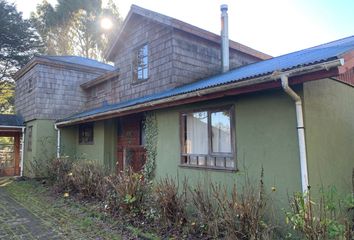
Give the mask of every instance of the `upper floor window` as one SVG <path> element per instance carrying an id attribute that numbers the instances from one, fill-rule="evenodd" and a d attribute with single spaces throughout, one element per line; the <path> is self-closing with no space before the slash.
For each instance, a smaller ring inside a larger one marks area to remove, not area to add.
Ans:
<path id="1" fill-rule="evenodd" d="M 93 133 L 94 135 L 93 127 L 93 123 L 88 123 L 90 124 L 83 124 L 79 126 L 79 144 L 93 144 L 94 137 Z"/>
<path id="2" fill-rule="evenodd" d="M 27 84 L 27 89 L 28 93 L 32 91 L 33 87 L 33 82 L 32 78 L 29 78 Z"/>
<path id="3" fill-rule="evenodd" d="M 233 170 L 236 169 L 235 162 L 235 153 L 234 148 L 235 142 L 234 138 L 233 115 L 233 107 L 222 107 L 224 108 L 208 109 L 201 111 L 190 112 L 181 114 L 182 148 L 181 162 L 182 166 L 190 166 L 208 168 Z"/>
<path id="4" fill-rule="evenodd" d="M 133 64 L 133 77 L 134 81 L 148 80 L 148 45 L 146 44 L 144 45 L 138 49 L 136 51 L 134 55 Z"/>

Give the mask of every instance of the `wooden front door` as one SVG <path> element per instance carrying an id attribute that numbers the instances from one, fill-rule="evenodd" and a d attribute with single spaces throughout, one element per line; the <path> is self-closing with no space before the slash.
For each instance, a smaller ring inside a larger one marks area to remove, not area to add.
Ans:
<path id="1" fill-rule="evenodd" d="M 118 172 L 122 171 L 130 167 L 135 172 L 142 170 L 146 160 L 146 153 L 145 149 L 143 145 L 143 132 L 142 125 L 143 115 L 135 115 L 131 116 L 120 118 L 118 124 L 117 152 L 117 168 Z"/>
<path id="2" fill-rule="evenodd" d="M 20 173 L 20 133 L 16 132 L 6 132 L 8 133 L 3 132 L 1 133 L 0 134 L 0 177 L 7 176 L 18 176 Z"/>

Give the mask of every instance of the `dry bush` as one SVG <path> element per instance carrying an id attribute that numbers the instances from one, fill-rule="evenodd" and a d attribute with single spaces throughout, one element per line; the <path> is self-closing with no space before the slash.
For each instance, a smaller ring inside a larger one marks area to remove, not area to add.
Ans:
<path id="1" fill-rule="evenodd" d="M 107 199 L 109 209 L 114 212 L 121 210 L 126 213 L 139 213 L 142 209 L 144 205 L 144 201 L 150 196 L 150 184 L 146 181 L 141 173 L 136 173 L 129 169 L 117 175 L 108 177 L 107 180 L 110 186 L 111 190 L 109 195 Z"/>
<path id="2" fill-rule="evenodd" d="M 240 192 L 234 184 L 231 191 L 227 186 L 210 182 L 208 187 L 203 188 L 201 184 L 197 184 L 196 188 L 191 189 L 193 206 L 196 210 L 196 218 L 201 228 L 202 233 L 213 238 L 240 239 L 271 239 L 271 235 L 273 227 L 265 222 L 266 214 L 266 202 L 263 183 L 263 169 L 259 185 L 256 188 L 246 176 L 245 183 Z"/>
<path id="3" fill-rule="evenodd" d="M 48 178 L 50 182 L 54 185 L 54 189 L 58 192 L 68 192 L 72 190 L 73 188 L 73 184 L 70 175 L 74 160 L 70 158 L 63 157 L 61 158 L 57 158 L 52 160 L 49 164 Z"/>
<path id="4" fill-rule="evenodd" d="M 192 222 L 197 225 L 197 233 L 199 229 L 201 235 L 207 235 L 216 238 L 220 236 L 221 232 L 222 225 L 220 221 L 220 212 L 218 208 L 215 204 L 215 201 L 212 196 L 208 191 L 210 187 L 203 187 L 203 183 L 202 185 L 199 181 L 194 188 L 190 187 L 189 189 L 191 194 L 192 209 L 195 209 L 193 214 L 195 219 L 196 220 Z M 196 231 L 193 228 L 192 231 Z"/>
<path id="5" fill-rule="evenodd" d="M 154 191 L 155 199 L 155 204 L 157 208 L 161 218 L 162 224 L 166 224 L 169 226 L 179 226 L 185 223 L 187 218 L 186 213 L 187 197 L 186 199 L 187 183 L 185 180 L 180 190 L 178 182 L 171 178 L 167 177 L 155 183 Z"/>
<path id="6" fill-rule="evenodd" d="M 271 239 L 271 234 L 273 227 L 265 223 L 266 205 L 266 200 L 264 199 L 263 186 L 263 181 L 257 190 L 250 184 L 243 185 L 241 193 L 237 191 L 236 185 L 234 185 L 230 195 L 225 186 L 211 184 L 212 194 L 217 203 L 217 208 L 220 208 L 220 216 L 219 223 L 224 226 L 224 236 L 229 239 Z"/>
<path id="7" fill-rule="evenodd" d="M 107 184 L 104 171 L 102 167 L 96 163 L 91 161 L 80 161 L 73 164 L 71 173 L 69 174 L 74 188 L 73 190 L 78 193 L 81 198 L 96 198 L 101 200 L 105 199 L 107 191 Z"/>

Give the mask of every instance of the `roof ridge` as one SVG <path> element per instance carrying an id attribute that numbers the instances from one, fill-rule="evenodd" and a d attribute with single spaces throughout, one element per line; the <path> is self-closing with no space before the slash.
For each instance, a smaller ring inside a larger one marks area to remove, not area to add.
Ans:
<path id="1" fill-rule="evenodd" d="M 124 21 L 120 30 L 113 39 L 105 55 L 107 59 L 110 59 L 114 49 L 117 44 L 122 32 L 133 14 L 137 14 L 144 17 L 151 18 L 163 24 L 169 25 L 174 28 L 176 28 L 189 33 L 205 39 L 210 41 L 217 42 L 219 41 L 220 35 L 214 33 L 204 29 L 170 16 L 165 15 L 161 13 L 132 4 L 130 10 L 127 15 Z M 230 43 L 230 48 L 234 49 L 253 56 L 263 60 L 273 57 L 269 55 L 240 43 L 229 39 Z"/>

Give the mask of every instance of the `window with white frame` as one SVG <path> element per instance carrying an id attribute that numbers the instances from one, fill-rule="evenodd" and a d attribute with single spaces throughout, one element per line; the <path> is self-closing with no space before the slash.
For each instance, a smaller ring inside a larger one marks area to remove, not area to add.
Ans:
<path id="1" fill-rule="evenodd" d="M 235 144 L 234 135 L 234 108 L 230 106 L 217 108 L 181 113 L 181 141 L 182 145 L 181 164 L 183 166 L 200 167 L 207 168 L 232 170 L 236 169 L 235 162 L 235 152 L 234 148 Z"/>

